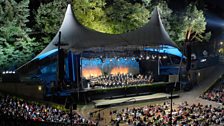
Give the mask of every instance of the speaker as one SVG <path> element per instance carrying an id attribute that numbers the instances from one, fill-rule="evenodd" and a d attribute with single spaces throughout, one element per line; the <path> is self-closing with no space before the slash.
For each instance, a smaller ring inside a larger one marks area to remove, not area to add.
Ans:
<path id="1" fill-rule="evenodd" d="M 70 109 L 71 106 L 73 110 L 77 110 L 77 104 L 72 104 L 66 103 L 65 106 L 66 109 Z"/>
<path id="2" fill-rule="evenodd" d="M 64 79 L 65 74 L 64 67 L 65 63 L 64 62 L 64 54 L 65 56 L 64 51 L 65 50 L 61 49 L 58 51 L 58 73 L 59 81 L 61 81 L 61 83 Z"/>
<path id="3" fill-rule="evenodd" d="M 68 109 L 70 109 L 71 106 L 73 110 L 77 110 L 77 104 L 65 104 L 65 108 Z"/>
<path id="4" fill-rule="evenodd" d="M 68 109 L 70 109 L 70 103 L 65 102 L 67 103 L 65 103 L 65 108 Z"/>
<path id="5" fill-rule="evenodd" d="M 72 104 L 73 110 L 77 110 L 77 104 Z"/>
<path id="6" fill-rule="evenodd" d="M 191 42 L 186 42 L 186 52 L 187 62 L 186 67 L 186 71 L 189 71 L 191 67 L 191 55 L 192 51 Z"/>
<path id="7" fill-rule="evenodd" d="M 74 68 L 74 64 L 73 55 L 72 51 L 69 51 L 68 56 L 68 69 L 69 75 L 69 79 L 71 82 L 75 81 L 74 72 L 75 74 Z"/>
<path id="8" fill-rule="evenodd" d="M 74 103 L 74 100 L 71 95 L 70 97 L 66 98 L 65 104 L 65 108 L 68 109 L 70 109 L 71 106 L 73 110 L 76 110 L 77 108 L 77 104 Z"/>
<path id="9" fill-rule="evenodd" d="M 81 73 L 80 68 L 81 67 L 80 60 L 80 54 L 76 54 L 78 55 L 74 55 L 74 66 L 75 76 L 76 74 L 75 79 L 75 83 L 80 84 L 81 80 L 81 75 L 80 77 Z"/>
<path id="10" fill-rule="evenodd" d="M 184 91 L 190 91 L 192 88 L 192 83 L 188 81 L 183 81 L 181 82 L 182 88 Z"/>

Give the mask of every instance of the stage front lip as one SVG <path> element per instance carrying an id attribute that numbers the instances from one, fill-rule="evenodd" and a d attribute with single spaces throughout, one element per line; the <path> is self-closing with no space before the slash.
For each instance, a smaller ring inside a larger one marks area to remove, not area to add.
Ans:
<path id="1" fill-rule="evenodd" d="M 152 83 L 144 84 L 134 85 L 128 86 L 118 87 L 104 88 L 86 88 L 82 91 L 95 91 L 106 90 L 104 91 L 108 90 L 112 90 L 121 89 L 134 88 L 132 87 L 137 88 L 143 87 L 154 86 L 164 86 L 168 84 L 170 84 L 170 82 L 154 82 Z"/>

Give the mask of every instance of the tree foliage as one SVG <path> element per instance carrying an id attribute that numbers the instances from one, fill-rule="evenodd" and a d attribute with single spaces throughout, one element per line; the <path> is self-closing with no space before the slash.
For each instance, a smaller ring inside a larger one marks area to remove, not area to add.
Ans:
<path id="1" fill-rule="evenodd" d="M 75 16 L 81 24 L 91 29 L 106 33 L 114 34 L 118 34 L 130 31 L 141 27 L 148 22 L 148 19 L 150 19 L 151 13 L 155 6 L 158 6 L 160 11 L 162 21 L 168 33 L 175 42 L 180 45 L 184 42 L 186 38 L 186 34 L 190 34 L 192 40 L 199 41 L 203 41 L 209 39 L 210 33 L 204 35 L 206 23 L 204 15 L 202 10 L 197 9 L 196 4 L 189 4 L 183 11 L 179 12 L 173 12 L 168 6 L 166 1 L 153 2 L 150 0 L 115 0 L 111 1 L 105 0 L 73 0 L 72 4 Z M 61 21 L 57 20 L 57 18 L 51 16 L 52 15 L 48 10 L 52 11 L 54 9 L 58 16 L 61 17 L 65 14 L 61 12 L 58 13 L 57 7 L 49 4 L 50 5 L 41 5 L 47 7 L 48 9 L 41 7 L 39 8 L 37 21 L 40 28 L 43 28 L 43 33 L 46 34 L 46 37 L 50 35 L 51 36 L 56 33 L 59 25 Z M 49 19 L 44 19 L 41 13 L 42 11 L 46 12 L 48 18 L 51 17 L 52 21 L 53 22 L 48 21 Z M 60 0 L 55 0 L 52 2 L 60 3 Z M 44 40 L 48 43 L 51 39 L 49 38 Z M 58 9 L 62 7 L 58 5 Z M 58 22 L 54 24 L 54 22 Z M 53 24 L 54 25 L 48 25 Z"/>
<path id="2" fill-rule="evenodd" d="M 204 13 L 202 10 L 197 9 L 197 8 L 195 5 L 191 4 L 188 5 L 185 10 L 180 13 L 176 13 L 173 17 L 172 22 L 172 27 L 174 35 L 172 37 L 173 40 L 180 45 L 184 43 L 186 41 L 208 41 L 210 37 L 211 33 L 207 33 L 205 34 L 206 27 L 206 23 Z"/>
<path id="3" fill-rule="evenodd" d="M 138 3 L 131 3 L 130 1 L 124 0 L 114 0 L 111 4 L 107 4 L 105 0 L 74 0 L 73 2 L 73 6 L 74 12 L 79 22 L 88 27 L 95 30 L 106 33 L 115 34 L 126 32 L 137 28 L 143 25 L 148 21 L 149 13 L 149 12 L 145 7 Z M 148 4 L 150 3 L 145 2 Z"/>
<path id="4" fill-rule="evenodd" d="M 208 41 L 212 33 L 205 33 L 205 29 L 206 23 L 203 11 L 196 7 L 197 3 L 190 4 L 180 12 L 175 12 L 170 9 L 165 1 L 145 0 L 77 0 L 73 0 L 72 4 L 75 16 L 81 24 L 87 27 L 101 32 L 113 34 L 119 34 L 133 30 L 143 26 L 149 21 L 151 14 L 156 5 L 158 6 L 162 21 L 172 40 L 181 46 L 185 40 L 190 41 Z M 0 68 L 7 68 L 11 65 L 15 67 L 24 63 L 32 57 L 37 50 L 40 51 L 50 42 L 57 32 L 62 22 L 67 5 L 66 1 L 56 0 L 41 0 L 42 3 L 35 12 L 31 12 L 28 6 L 29 4 L 29 0 L 0 0 L 0 51 Z M 31 21 L 35 23 L 31 28 L 33 29 L 28 28 L 27 23 L 29 23 L 29 19 L 30 13 L 33 13 L 35 21 Z M 32 33 L 32 38 L 30 37 L 30 33 Z M 200 6 L 201 9 L 204 6 Z"/>
<path id="5" fill-rule="evenodd" d="M 105 10 L 108 19 L 108 23 L 112 25 L 110 25 L 113 34 L 117 34 L 127 32 L 135 29 L 141 27 L 148 22 L 148 20 L 150 13 L 148 9 L 143 5 L 139 3 L 131 3 L 125 0 L 114 0 L 113 4 L 109 5 Z"/>
<path id="6" fill-rule="evenodd" d="M 66 10 L 67 2 L 63 0 L 52 0 L 54 1 L 45 4 L 41 4 L 38 9 L 35 15 L 35 18 L 36 24 L 34 28 L 35 32 L 37 33 L 36 36 L 41 36 L 37 38 L 37 39 L 41 45 L 41 48 L 39 49 L 43 49 L 52 39 L 59 29 L 64 17 L 64 14 Z"/>
<path id="7" fill-rule="evenodd" d="M 0 2 L 0 12 L 1 16 L 0 21 L 0 66 L 1 69 L 6 69 L 14 67 L 14 68 L 28 61 L 32 56 L 35 51 L 37 45 L 32 38 L 29 37 L 28 34 L 31 30 L 26 25 L 26 24 L 29 20 L 27 19 L 29 15 L 29 10 L 28 8 L 29 0 L 25 0 L 18 2 L 14 0 L 6 0 L 2 1 L 2 0 Z"/>
<path id="8" fill-rule="evenodd" d="M 89 28 L 102 32 L 110 32 L 111 30 L 111 29 L 108 23 L 107 24 L 107 19 L 105 11 L 104 11 L 106 3 L 105 0 L 73 0 L 73 11 L 77 19 L 78 19 L 80 23 Z"/>

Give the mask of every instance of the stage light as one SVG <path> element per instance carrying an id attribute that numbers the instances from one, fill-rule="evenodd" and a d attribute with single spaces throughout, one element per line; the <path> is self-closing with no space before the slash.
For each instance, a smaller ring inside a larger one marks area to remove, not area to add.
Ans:
<path id="1" fill-rule="evenodd" d="M 201 59 L 200 62 L 206 62 L 208 60 L 206 59 Z"/>
<path id="2" fill-rule="evenodd" d="M 154 60 L 157 56 L 156 55 L 152 55 L 152 57 Z"/>
<path id="3" fill-rule="evenodd" d="M 223 42 L 221 40 L 220 45 L 223 45 Z"/>
<path id="4" fill-rule="evenodd" d="M 112 59 L 110 59 L 110 62 L 112 62 Z"/>
<path id="5" fill-rule="evenodd" d="M 42 91 L 42 86 L 38 86 L 38 91 Z"/>
<path id="6" fill-rule="evenodd" d="M 198 77 L 200 77 L 200 72 L 198 72 Z"/>
<path id="7" fill-rule="evenodd" d="M 134 56 L 132 59 L 133 60 L 135 60 Z"/>
<path id="8" fill-rule="evenodd" d="M 194 60 L 198 59 L 197 58 L 196 54 L 194 53 L 191 54 L 191 59 Z"/>
<path id="9" fill-rule="evenodd" d="M 163 59 L 167 59 L 167 56 L 163 56 Z"/>
<path id="10" fill-rule="evenodd" d="M 10 72 L 8 71 L 4 72 L 7 74 Z"/>
<path id="11" fill-rule="evenodd" d="M 159 59 L 161 59 L 161 56 L 159 56 Z"/>
<path id="12" fill-rule="evenodd" d="M 14 71 L 11 73 L 15 74 L 15 71 Z"/>
<path id="13" fill-rule="evenodd" d="M 147 55 L 146 60 L 149 60 L 150 57 L 148 56 Z"/>
<path id="14" fill-rule="evenodd" d="M 13 72 L 11 71 L 7 72 L 10 74 Z"/>
<path id="15" fill-rule="evenodd" d="M 144 55 L 140 55 L 141 59 L 143 56 Z"/>
<path id="16" fill-rule="evenodd" d="M 2 74 L 6 74 L 5 70 L 4 72 L 3 70 Z"/>

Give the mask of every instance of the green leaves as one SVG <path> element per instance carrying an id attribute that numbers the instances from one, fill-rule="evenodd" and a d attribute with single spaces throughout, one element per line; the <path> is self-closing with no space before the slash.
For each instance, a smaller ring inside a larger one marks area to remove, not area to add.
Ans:
<path id="1" fill-rule="evenodd" d="M 181 47 L 185 41 L 208 41 L 210 38 L 211 34 L 204 34 L 206 29 L 206 23 L 204 13 L 202 10 L 197 9 L 196 5 L 190 4 L 181 12 L 174 12 L 171 19 L 170 18 L 171 29 L 169 32 L 170 35 L 173 40 Z"/>
<path id="2" fill-rule="evenodd" d="M 153 3 L 149 0 L 134 1 L 126 0 L 114 0 L 111 2 L 104 0 L 73 0 L 73 10 L 76 17 L 81 24 L 91 29 L 102 32 L 112 34 L 118 34 L 130 31 L 138 28 L 142 26 L 147 23 L 151 13 L 155 6 L 158 6 L 160 11 L 162 21 L 167 31 L 170 36 L 178 45 L 182 45 L 186 38 L 186 34 L 188 33 L 189 29 L 191 29 L 192 36 L 191 40 L 203 41 L 205 40 L 205 36 L 201 34 L 204 33 L 206 24 L 204 15 L 202 10 L 198 10 L 195 5 L 191 4 L 187 7 L 181 12 L 174 12 L 170 9 L 165 1 L 161 1 Z M 58 4 L 54 4 L 61 2 L 58 0 L 54 0 L 54 3 L 46 5 L 42 5 L 38 10 L 37 19 L 36 17 L 40 29 L 43 34 L 42 41 L 49 42 L 53 38 L 48 36 L 54 36 L 61 23 L 57 18 L 64 16 L 64 12 L 59 14 L 57 8 L 61 8 Z M 55 9 L 54 16 L 50 16 L 52 15 L 51 11 Z M 55 16 L 55 14 L 60 15 L 59 17 Z"/>
<path id="3" fill-rule="evenodd" d="M 102 32 L 111 31 L 107 22 L 106 14 L 104 8 L 105 10 L 105 4 L 106 4 L 105 0 L 91 0 L 93 1 L 87 0 L 73 0 L 73 10 L 76 17 L 81 24 L 89 28 Z"/>
<path id="4" fill-rule="evenodd" d="M 114 0 L 112 4 L 108 5 L 106 4 L 105 0 L 97 0 L 93 1 L 85 0 L 74 0 L 73 3 L 73 9 L 76 16 L 80 23 L 81 23 L 87 27 L 101 32 L 113 34 L 117 34 L 127 32 L 142 26 L 143 25 L 148 21 L 149 13 L 149 11 L 143 6 L 138 3 L 134 3 L 134 4 L 130 3 L 130 1 L 122 0 Z M 149 4 L 148 2 L 147 5 Z"/>
<path id="5" fill-rule="evenodd" d="M 158 5 L 162 21 L 172 40 L 181 46 L 186 38 L 190 41 L 207 41 L 210 39 L 211 33 L 205 33 L 206 23 L 203 11 L 198 9 L 195 4 L 191 4 L 185 8 L 180 12 L 175 12 L 170 9 L 165 1 L 153 2 L 150 0 L 115 0 L 111 1 L 103 0 L 73 0 L 72 4 L 75 16 L 81 24 L 91 29 L 110 34 L 118 34 L 134 30 L 143 26 L 148 22 L 152 11 Z M 53 38 L 59 29 L 63 19 L 67 4 L 65 0 L 51 0 L 52 2 L 41 4 L 35 12 L 30 12 L 29 5 L 29 0 L 5 0 L 0 0 L 0 69 L 19 66 L 32 58 L 46 46 Z M 30 13 L 34 13 L 35 21 L 31 21 L 36 25 L 32 25 L 32 29 L 26 26 L 29 22 L 28 18 Z M 35 39 L 30 37 L 31 34 Z"/>
<path id="6" fill-rule="evenodd" d="M 40 33 L 35 36 L 41 36 L 41 38 L 38 38 L 38 42 L 39 41 L 41 45 L 46 46 L 46 44 L 48 44 L 57 32 L 58 31 L 63 20 L 65 11 L 67 6 L 66 1 L 57 0 L 53 0 L 55 1 L 45 4 L 41 4 L 37 11 L 35 16 L 36 24 L 34 28 L 34 30 L 38 33 Z"/>
<path id="7" fill-rule="evenodd" d="M 34 39 L 30 38 L 27 34 L 31 31 L 30 30 L 26 25 L 28 21 L 29 12 L 28 3 L 29 5 L 29 0 L 24 0 L 17 3 L 16 1 L 12 0 L 6 0 L 0 2 L 0 9 L 1 17 L 5 17 L 4 18 L 0 18 L 0 55 L 0 70 L 4 69 L 15 68 L 23 64 L 29 60 L 31 59 L 31 57 L 35 51 L 35 47 L 39 45 L 34 42 Z"/>
<path id="8" fill-rule="evenodd" d="M 148 22 L 149 12 L 144 6 L 142 6 L 138 3 L 136 3 L 132 4 L 124 0 L 115 0 L 113 4 L 106 9 L 107 16 L 108 20 L 108 23 L 110 23 L 114 34 L 117 34 L 127 32 L 135 29 L 141 27 Z"/>

